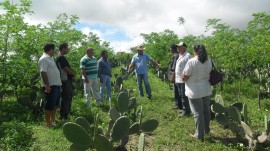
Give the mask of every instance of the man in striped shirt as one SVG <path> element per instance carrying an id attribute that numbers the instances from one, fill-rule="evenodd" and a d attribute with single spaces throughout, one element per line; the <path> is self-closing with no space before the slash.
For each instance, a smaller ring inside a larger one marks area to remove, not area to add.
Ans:
<path id="1" fill-rule="evenodd" d="M 94 49 L 92 48 L 90 48 L 86 49 L 86 55 L 80 59 L 80 66 L 82 73 L 82 78 L 84 81 L 84 93 L 86 101 L 86 105 L 89 106 L 90 106 L 90 89 L 91 89 L 94 99 L 96 100 L 99 106 L 101 106 L 103 105 L 101 96 L 100 96 L 98 88 L 99 88 L 98 85 L 97 75 L 98 77 L 97 61 L 93 54 Z"/>

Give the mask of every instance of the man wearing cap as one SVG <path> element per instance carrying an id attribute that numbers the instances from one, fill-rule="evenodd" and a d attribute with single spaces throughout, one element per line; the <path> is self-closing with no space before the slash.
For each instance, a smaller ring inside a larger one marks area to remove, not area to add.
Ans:
<path id="1" fill-rule="evenodd" d="M 80 61 L 80 66 L 82 73 L 82 78 L 84 81 L 84 93 L 86 101 L 86 105 L 89 106 L 90 106 L 90 88 L 91 90 L 94 98 L 97 102 L 99 106 L 101 106 L 103 105 L 101 96 L 100 96 L 97 77 L 98 75 L 98 71 L 96 58 L 93 56 L 94 50 L 93 48 L 87 48 L 86 50 L 86 54 Z"/>
<path id="2" fill-rule="evenodd" d="M 170 46 L 170 50 L 172 54 L 172 56 L 169 63 L 168 74 L 168 80 L 169 80 L 173 83 L 174 89 L 174 98 L 176 107 L 180 109 L 181 111 L 182 109 L 182 105 L 181 98 L 178 92 L 178 88 L 176 84 L 175 83 L 175 72 L 176 62 L 179 57 L 179 54 L 177 49 L 177 45 L 173 44 Z"/>
<path id="3" fill-rule="evenodd" d="M 161 67 L 161 65 L 155 62 L 148 54 L 144 53 L 143 52 L 143 46 L 138 46 L 137 49 L 137 54 L 134 55 L 129 66 L 129 70 L 130 72 L 131 68 L 135 66 L 136 71 L 135 69 L 136 74 L 137 82 L 139 90 L 140 96 L 144 96 L 144 94 L 142 86 L 142 81 L 143 79 L 144 83 L 147 95 L 148 95 L 148 99 L 152 100 L 151 99 L 152 97 L 151 88 L 148 79 L 148 66 L 147 61 L 149 61 L 154 65 L 158 67 Z"/>
<path id="4" fill-rule="evenodd" d="M 181 97 L 183 111 L 180 115 L 179 113 L 179 117 L 186 117 L 190 116 L 190 108 L 188 99 L 186 95 L 185 94 L 185 81 L 182 80 L 183 72 L 185 66 L 188 61 L 188 60 L 192 58 L 191 54 L 189 53 L 188 52 L 186 48 L 187 48 L 187 46 L 184 42 L 180 42 L 177 46 L 179 54 L 179 57 L 176 63 L 175 74 L 175 81 L 176 85 L 178 88 L 178 92 Z"/>

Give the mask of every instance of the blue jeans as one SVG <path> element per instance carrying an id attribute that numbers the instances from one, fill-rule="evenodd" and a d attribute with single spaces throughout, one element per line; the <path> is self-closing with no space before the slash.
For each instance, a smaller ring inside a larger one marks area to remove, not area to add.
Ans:
<path id="1" fill-rule="evenodd" d="M 100 88 L 100 96 L 103 97 L 103 94 L 106 89 L 106 98 L 108 101 L 110 97 L 111 99 L 111 77 L 107 75 L 103 74 L 102 73 L 100 79 L 101 77 L 102 81 Z"/>
<path id="2" fill-rule="evenodd" d="M 204 97 L 196 99 L 189 99 L 191 109 L 194 114 L 196 128 L 195 135 L 197 138 L 204 139 L 204 133 L 209 133 L 210 131 L 210 101 L 211 97 L 209 96 L 205 96 L 207 97 Z"/>
<path id="3" fill-rule="evenodd" d="M 150 84 L 149 83 L 148 79 L 148 75 L 147 73 L 145 74 L 136 74 L 137 82 L 139 90 L 140 96 L 144 96 L 144 94 L 142 86 L 142 81 L 143 79 L 144 83 L 147 95 L 149 96 L 147 97 L 152 97 Z"/>

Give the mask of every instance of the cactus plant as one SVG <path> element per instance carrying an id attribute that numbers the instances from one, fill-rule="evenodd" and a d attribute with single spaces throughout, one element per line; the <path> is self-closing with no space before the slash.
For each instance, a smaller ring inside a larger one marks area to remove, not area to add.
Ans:
<path id="1" fill-rule="evenodd" d="M 75 119 L 75 123 L 80 124 L 78 125 L 82 126 L 89 134 L 90 132 L 91 131 L 89 122 L 84 118 L 82 117 L 78 117 Z"/>
<path id="2" fill-rule="evenodd" d="M 98 134 L 96 137 L 95 142 L 94 140 L 95 147 L 97 151 L 111 151 L 113 150 L 113 146 L 112 144 L 105 136 L 101 135 Z"/>
<path id="3" fill-rule="evenodd" d="M 116 121 L 120 116 L 119 112 L 115 109 L 117 108 L 111 107 L 109 112 L 110 116 L 113 121 Z"/>
<path id="4" fill-rule="evenodd" d="M 237 108 L 233 106 L 229 106 L 227 109 L 227 111 L 229 118 L 230 118 L 239 123 L 241 120 L 241 115 Z"/>
<path id="5" fill-rule="evenodd" d="M 155 130 L 158 126 L 159 124 L 157 120 L 155 119 L 150 119 L 146 121 L 141 124 L 141 130 L 145 132 L 151 132 Z"/>
<path id="6" fill-rule="evenodd" d="M 221 114 L 226 112 L 226 108 L 222 105 L 219 103 L 215 103 L 211 106 L 211 110 L 215 113 L 217 113 Z"/>
<path id="7" fill-rule="evenodd" d="M 232 106 L 236 107 L 239 111 L 241 111 L 243 107 L 243 104 L 240 102 L 236 102 L 231 105 Z"/>
<path id="8" fill-rule="evenodd" d="M 137 122 L 135 123 L 130 127 L 129 132 L 130 135 L 133 134 L 141 132 L 140 131 L 140 124 Z"/>
<path id="9" fill-rule="evenodd" d="M 224 114 L 220 113 L 216 113 L 215 116 L 216 119 L 218 123 L 224 126 L 228 126 L 229 124 L 229 120 Z"/>
<path id="10" fill-rule="evenodd" d="M 128 135 L 130 125 L 129 118 L 126 116 L 122 116 L 118 118 L 115 122 L 112 128 L 111 137 L 113 141 L 115 141 L 119 140 L 125 136 Z"/>
<path id="11" fill-rule="evenodd" d="M 248 114 L 247 107 L 246 103 L 244 103 L 243 108 L 243 112 L 244 122 L 247 123 L 248 123 Z"/>
<path id="12" fill-rule="evenodd" d="M 218 103 L 222 105 L 223 106 L 224 106 L 224 102 L 222 96 L 220 95 L 216 95 L 215 98 L 216 103 Z"/>
<path id="13" fill-rule="evenodd" d="M 119 94 L 117 99 L 118 109 L 120 113 L 122 113 L 126 112 L 128 109 L 129 101 L 128 94 L 126 92 L 122 92 L 120 93 Z"/>
<path id="14" fill-rule="evenodd" d="M 138 151 L 144 151 L 144 146 L 145 138 L 144 133 L 141 133 L 139 139 L 138 147 Z"/>
<path id="15" fill-rule="evenodd" d="M 92 145 L 91 139 L 92 140 L 90 136 L 88 134 L 86 130 L 81 126 L 75 123 L 69 122 L 68 122 L 63 125 L 63 131 L 65 136 L 68 140 L 69 141 L 75 144 L 86 146 L 90 146 L 89 147 Z"/>

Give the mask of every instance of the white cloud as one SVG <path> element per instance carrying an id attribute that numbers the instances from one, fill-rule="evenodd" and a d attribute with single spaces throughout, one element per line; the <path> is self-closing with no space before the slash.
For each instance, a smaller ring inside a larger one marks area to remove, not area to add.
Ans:
<path id="1" fill-rule="evenodd" d="M 269 13 L 270 0 L 261 0 L 257 1 L 253 0 L 192 0 L 124 0 L 108 1 L 110 0 L 82 0 L 78 1 L 70 0 L 32 0 L 33 4 L 32 10 L 36 13 L 29 17 L 31 22 L 46 22 L 54 20 L 60 13 L 66 13 L 69 15 L 76 15 L 80 18 L 79 22 L 87 24 L 99 24 L 110 28 L 100 31 L 95 31 L 95 28 L 90 30 L 103 37 L 113 36 L 119 30 L 130 38 L 136 38 L 142 33 L 160 32 L 169 29 L 174 31 L 181 38 L 187 34 L 183 26 L 179 26 L 176 19 L 181 16 L 186 20 L 185 26 L 190 34 L 197 35 L 204 34 L 207 19 L 218 18 L 223 22 L 237 28 L 245 28 L 247 24 L 252 18 L 253 13 L 265 11 Z M 125 40 L 122 41 L 109 41 L 116 44 L 116 43 L 125 45 Z M 20 0 L 13 0 L 14 2 L 18 2 Z M 115 48 L 116 51 L 122 49 Z"/>
<path id="2" fill-rule="evenodd" d="M 144 39 L 140 36 L 138 36 L 132 39 L 134 40 L 131 41 L 112 41 L 111 44 L 112 47 L 116 49 L 114 50 L 119 50 L 116 52 L 131 52 L 130 48 L 133 47 L 134 47 L 143 43 L 144 41 Z"/>
<path id="3" fill-rule="evenodd" d="M 100 40 L 104 41 L 104 37 L 102 32 L 98 30 L 93 30 L 88 27 L 83 27 L 80 29 L 83 34 L 87 35 L 91 32 L 97 35 L 100 39 Z"/>

